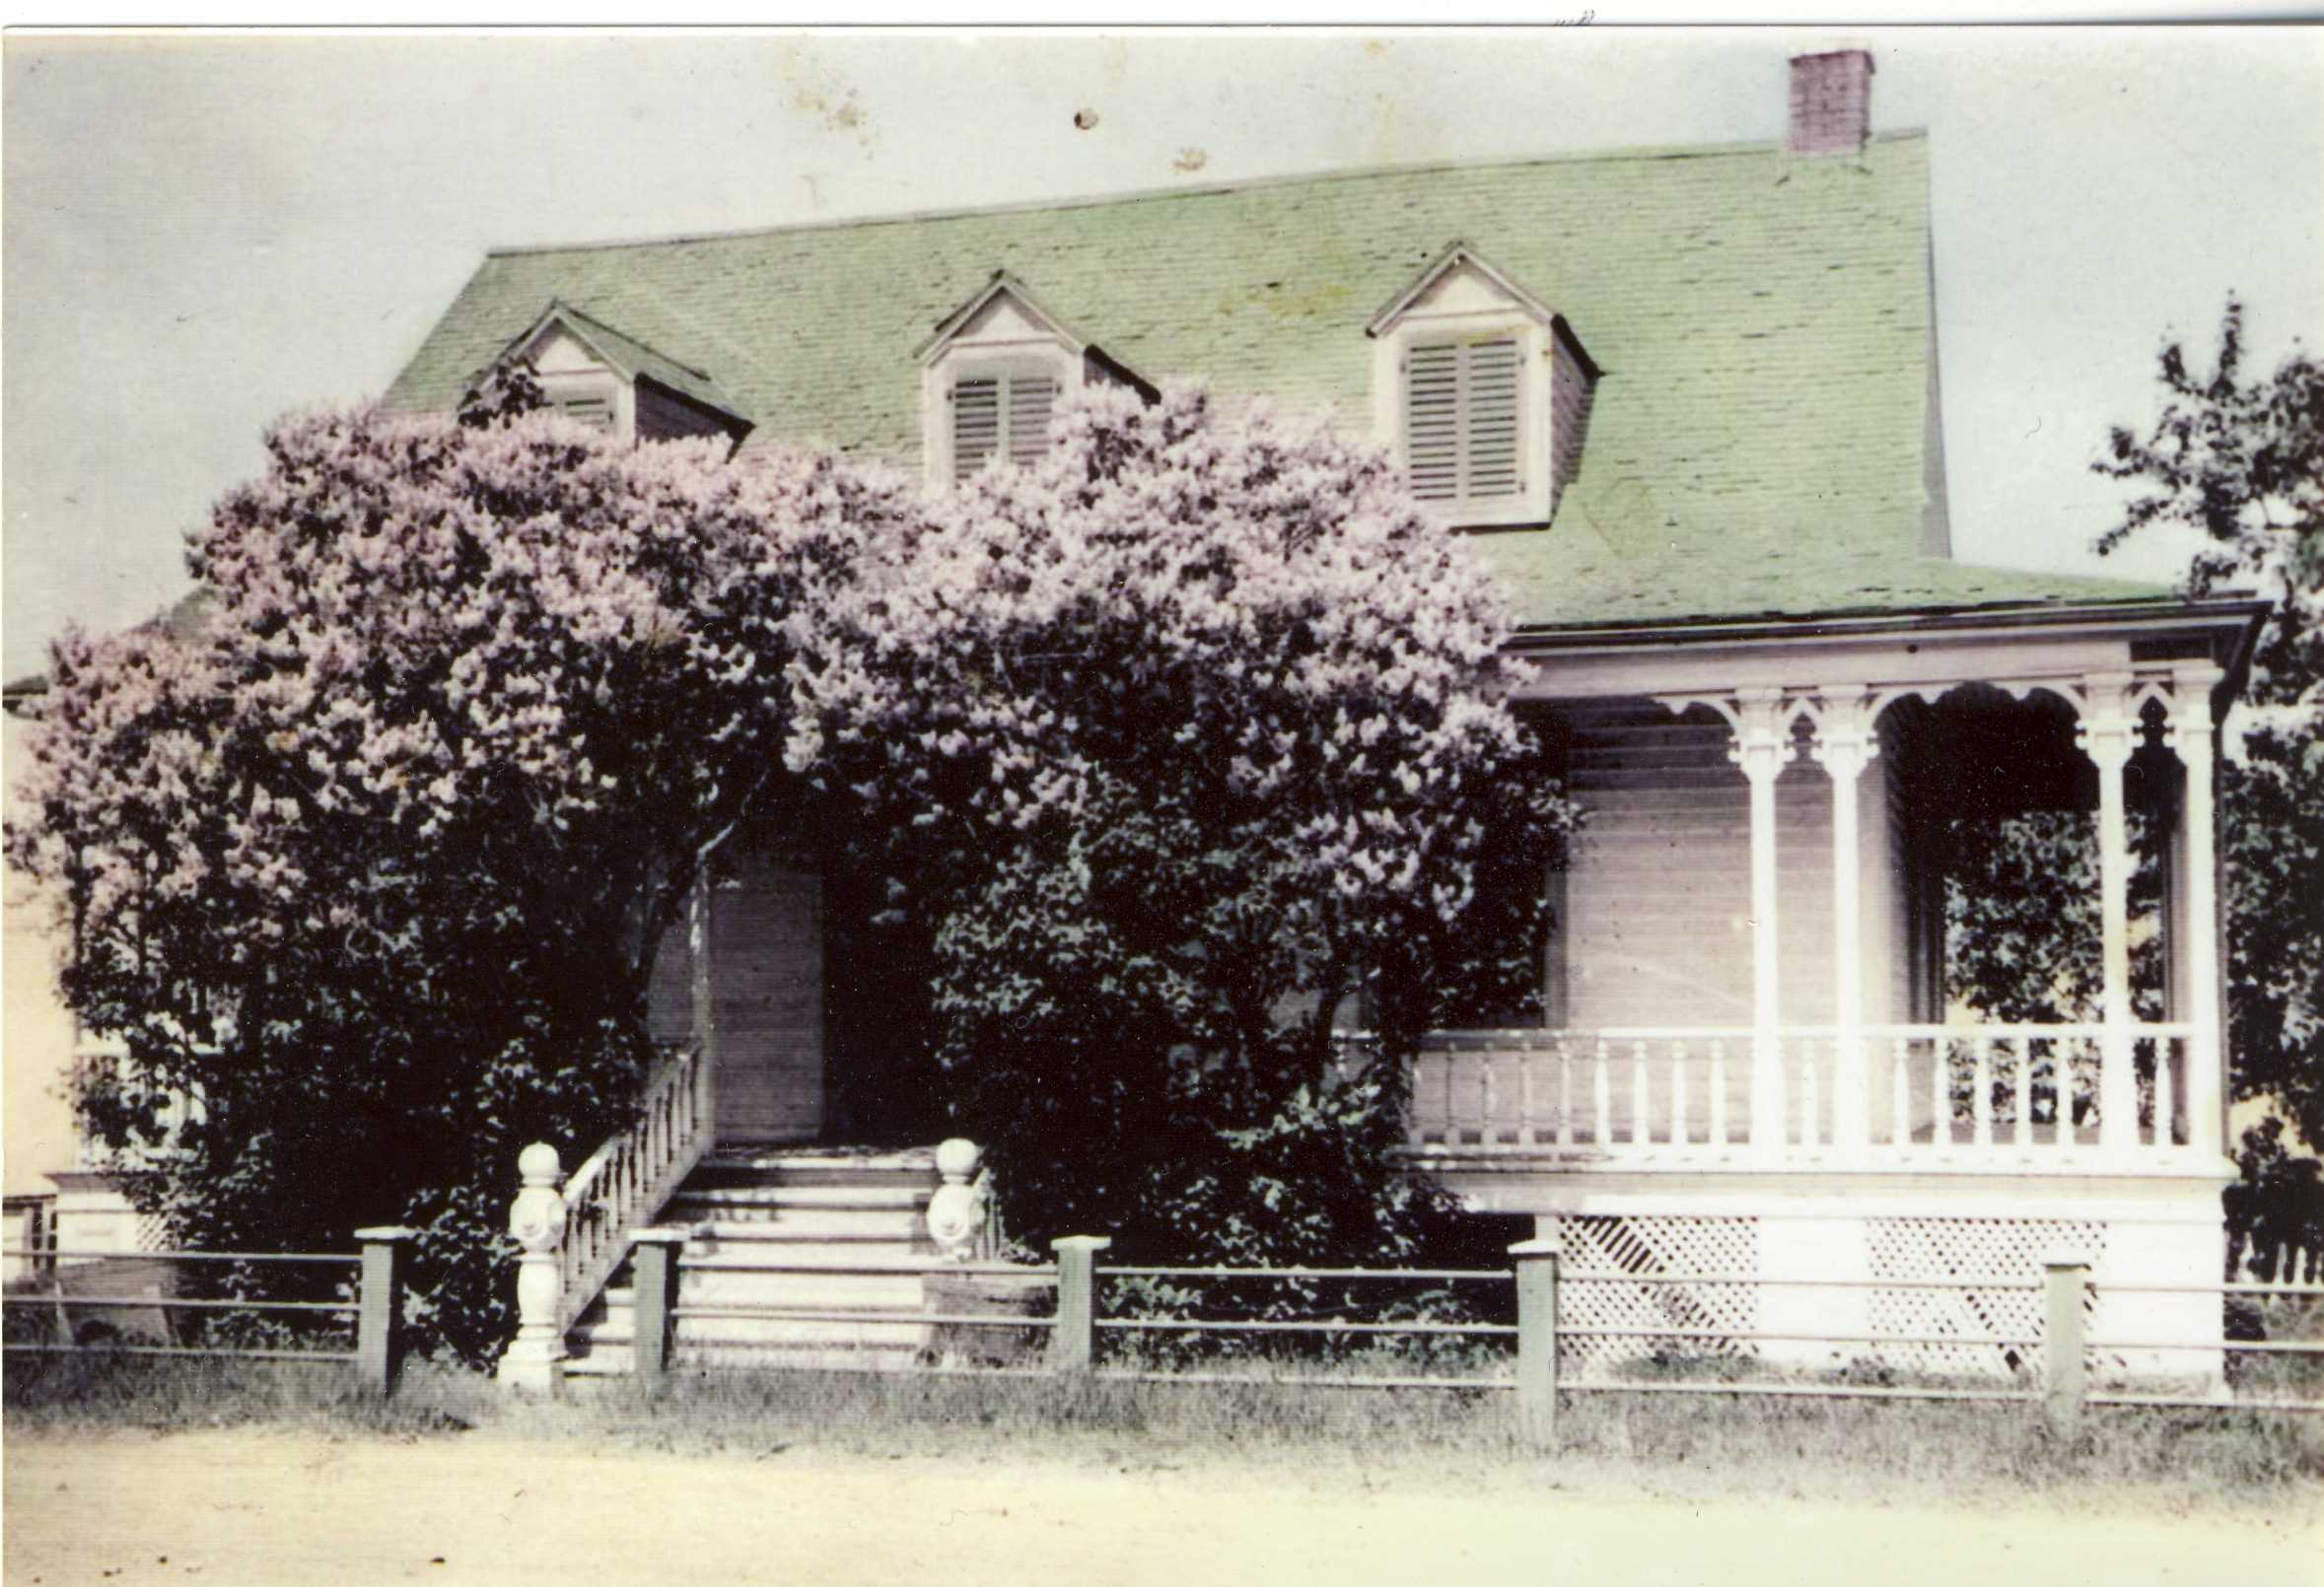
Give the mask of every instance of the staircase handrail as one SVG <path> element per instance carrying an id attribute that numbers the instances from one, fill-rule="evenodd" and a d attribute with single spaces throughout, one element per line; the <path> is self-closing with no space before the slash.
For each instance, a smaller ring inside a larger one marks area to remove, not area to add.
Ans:
<path id="1" fill-rule="evenodd" d="M 694 1041 L 658 1065 L 645 1085 L 639 1116 L 629 1128 L 610 1137 L 567 1179 L 561 1193 L 566 1212 L 564 1236 L 556 1252 L 560 1278 L 559 1328 L 568 1332 L 627 1258 L 632 1229 L 650 1223 L 710 1149 L 715 1138 L 710 1065 L 700 1043 Z"/>

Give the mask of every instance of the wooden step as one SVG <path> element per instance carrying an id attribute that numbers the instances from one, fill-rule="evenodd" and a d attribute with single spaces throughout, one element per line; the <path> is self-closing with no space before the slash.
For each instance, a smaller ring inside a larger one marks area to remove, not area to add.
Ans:
<path id="1" fill-rule="evenodd" d="M 898 1305 L 917 1309 L 921 1304 L 925 1286 L 918 1273 L 845 1271 L 834 1273 L 775 1274 L 698 1269 L 680 1270 L 677 1305 L 740 1305 L 851 1307 L 863 1304 Z M 626 1285 L 606 1292 L 604 1302 L 608 1310 L 627 1304 L 630 1291 Z"/>
<path id="2" fill-rule="evenodd" d="M 860 1342 L 852 1344 L 804 1344 L 779 1343 L 691 1345 L 672 1362 L 671 1371 L 681 1374 L 691 1369 L 743 1370 L 789 1370 L 904 1371 L 919 1365 L 926 1346 L 896 1342 Z M 630 1375 L 634 1364 L 627 1345 L 575 1354 L 564 1363 L 565 1372 L 576 1377 L 616 1377 Z"/>
<path id="3" fill-rule="evenodd" d="M 932 1148 L 865 1151 L 727 1140 L 699 1165 L 653 1222 L 691 1230 L 676 1274 L 678 1307 L 766 1307 L 872 1314 L 871 1320 L 765 1317 L 678 1317 L 673 1330 L 674 1364 L 906 1366 L 928 1345 L 923 1271 L 937 1258 L 925 1230 L 925 1208 L 938 1181 Z M 626 1265 L 569 1335 L 570 1370 L 581 1376 L 630 1371 L 634 1297 Z M 765 1272 L 771 1266 L 810 1271 Z"/>

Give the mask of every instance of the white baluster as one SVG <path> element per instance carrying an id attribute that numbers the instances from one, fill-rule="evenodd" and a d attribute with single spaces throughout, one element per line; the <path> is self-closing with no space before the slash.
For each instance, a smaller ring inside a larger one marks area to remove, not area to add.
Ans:
<path id="1" fill-rule="evenodd" d="M 2158 1037 L 2153 1040 L 2154 1066 L 2152 1144 L 2159 1149 L 2166 1149 L 2175 1144 L 2174 1117 L 2175 1099 L 2170 1061 L 2172 1044 L 2175 1038 Z"/>
<path id="2" fill-rule="evenodd" d="M 1633 1041 L 1632 1064 L 1633 1085 L 1631 1138 L 1634 1144 L 1644 1145 L 1652 1143 L 1651 1121 L 1651 1103 L 1647 1044 L 1643 1038 Z"/>
<path id="3" fill-rule="evenodd" d="M 1781 1038 L 1771 1033 L 1760 1046 L 1764 1049 L 1767 1069 L 1767 1101 L 1770 1111 L 1770 1127 L 1767 1138 L 1779 1151 L 1788 1141 L 1789 1130 L 1785 1050 Z"/>
<path id="4" fill-rule="evenodd" d="M 1932 1148 L 1941 1150 L 1949 1148 L 1951 1141 L 1952 1104 L 1950 1093 L 1950 1068 L 1948 1048 L 1944 1038 L 1938 1037 L 1932 1042 L 1933 1056 L 1931 1089 L 1931 1102 L 1933 1118 Z"/>
<path id="5" fill-rule="evenodd" d="M 1800 1042 L 1800 1141 L 1803 1147 L 1814 1148 L 1823 1144 L 1818 1103 L 1818 1080 L 1815 1044 L 1803 1037 Z"/>
<path id="6" fill-rule="evenodd" d="M 1728 1143 L 1725 1113 L 1727 1082 L 1725 1042 L 1715 1038 L 1711 1045 L 1710 1071 L 1708 1080 L 1710 1109 L 1710 1142 L 1716 1147 L 1723 1147 Z"/>
<path id="7" fill-rule="evenodd" d="M 1561 1037 L 1557 1044 L 1559 1070 L 1559 1107 L 1557 1123 L 1557 1140 L 1560 1147 L 1570 1147 L 1574 1142 L 1575 1104 L 1574 1089 L 1574 1075 L 1570 1040 Z"/>
<path id="8" fill-rule="evenodd" d="M 1972 1108 L 1974 1123 L 1974 1141 L 1980 1147 L 1991 1147 L 1993 1142 L 1992 1076 L 1992 1054 L 1990 1038 L 1980 1036 L 1975 1043 L 1974 1056 Z"/>
<path id="9" fill-rule="evenodd" d="M 2075 1145 L 2075 1096 L 2077 1085 L 2073 1063 L 2073 1038 L 2056 1038 L 2051 1043 L 2055 1093 L 2054 1110 L 2056 1116 L 2055 1144 L 2060 1153 L 2071 1152 Z"/>
<path id="10" fill-rule="evenodd" d="M 1480 1071 L 1479 1103 L 1481 1112 L 1479 1136 L 1481 1145 L 1489 1148 L 1498 1141 L 1498 1100 L 1496 1087 L 1497 1052 L 1487 1047 L 1479 1056 Z"/>
<path id="11" fill-rule="evenodd" d="M 1691 1132 L 1687 1115 L 1686 1043 L 1680 1041 L 1673 1044 L 1671 1060 L 1671 1106 L 1670 1142 L 1675 1147 L 1683 1147 L 1689 1143 Z"/>
<path id="12" fill-rule="evenodd" d="M 1517 1051 L 1519 1097 L 1516 1142 L 1523 1147 L 1535 1144 L 1537 1133 L 1535 1126 L 1536 1118 L 1535 1070 L 1539 1053 L 1538 1048 L 1528 1046 Z"/>
<path id="13" fill-rule="evenodd" d="M 1595 1112 L 1593 1144 L 1602 1148 L 1610 1144 L 1612 1133 L 1610 1055 L 1608 1042 L 1602 1036 L 1595 1044 L 1593 1074 L 1593 1097 Z"/>
<path id="14" fill-rule="evenodd" d="M 1891 1145 L 1900 1150 L 1910 1146 L 1908 1043 L 1904 1037 L 1896 1037 L 1892 1041 L 1891 1110 Z"/>
<path id="15" fill-rule="evenodd" d="M 2011 1111 L 2017 1115 L 2017 1131 L 2010 1138 L 2021 1151 L 2033 1137 L 2033 1043 L 2020 1036 L 2010 1046 L 2010 1083 Z"/>

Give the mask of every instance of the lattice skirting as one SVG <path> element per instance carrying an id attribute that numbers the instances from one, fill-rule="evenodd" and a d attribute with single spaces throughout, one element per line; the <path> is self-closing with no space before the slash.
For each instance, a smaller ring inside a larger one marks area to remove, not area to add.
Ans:
<path id="1" fill-rule="evenodd" d="M 2090 1263 L 2100 1281 L 2088 1304 L 2088 1332 L 2093 1339 L 2202 1336 L 2207 1325 L 2200 1296 L 2163 1317 L 2152 1299 L 2119 1299 L 2120 1316 L 2109 1317 L 2106 1296 L 2109 1241 L 2130 1241 L 2125 1252 L 2137 1257 L 2154 1230 L 2111 1227 L 2104 1219 L 2025 1216 L 1866 1216 L 1836 1211 L 1830 1216 L 1555 1214 L 1566 1273 L 1670 1277 L 1666 1283 L 1563 1283 L 1560 1294 L 1561 1369 L 1583 1379 L 1673 1372 L 1890 1372 L 1921 1380 L 2024 1380 L 2038 1374 L 2044 1324 L 2043 1263 L 2056 1252 L 2074 1252 Z M 2139 1356 L 2093 1350 L 2086 1363 L 2098 1383 L 2205 1367 L 2199 1352 Z M 1809 1335 L 1868 1336 L 1865 1344 L 1746 1336 L 1791 1330 Z M 1748 1275 L 1795 1281 L 1764 1285 L 1706 1281 L 1712 1275 Z M 1918 1287 L 1959 1278 L 1996 1280 L 2025 1287 Z M 2209 1326 L 2216 1341 L 2217 1303 L 2212 1300 Z M 1821 1288 L 1814 1279 L 1858 1280 Z M 2168 1276 L 2201 1282 L 2204 1272 Z M 2200 1269 L 2201 1237 L 2191 1242 Z"/>
<path id="2" fill-rule="evenodd" d="M 1566 1266 L 1576 1274 L 1677 1275 L 1671 1283 L 1641 1284 L 1581 1282 L 1563 1285 L 1560 1294 L 1560 1329 L 1675 1330 L 1670 1336 L 1633 1335 L 1564 1337 L 1559 1344 L 1560 1371 L 1603 1375 L 1637 1363 L 1750 1359 L 1760 1352 L 1753 1340 L 1698 1336 L 1725 1328 L 1747 1334 L 1758 1328 L 1757 1290 L 1752 1285 L 1688 1282 L 1687 1276 L 1758 1273 L 1758 1219 L 1747 1217 L 1573 1215 L 1558 1219 Z"/>
<path id="3" fill-rule="evenodd" d="M 1867 1219 L 1864 1224 L 1866 1267 L 1872 1279 L 2036 1278 L 2053 1252 L 2077 1252 L 2095 1266 L 2102 1262 L 2108 1230 L 2104 1222 L 2058 1219 L 1899 1217 Z M 2039 1289 L 1874 1288 L 1868 1294 L 1868 1331 L 1876 1335 L 1927 1339 L 1953 1336 L 2037 1342 L 2043 1337 L 2045 1297 Z M 1920 1373 L 1992 1377 L 2038 1369 L 2039 1344 L 1893 1344 L 1880 1346 L 1882 1363 Z M 2084 1300 L 2092 1335 L 2099 1333 L 2096 1295 Z M 2088 1365 L 2101 1372 L 2105 1366 L 2092 1354 Z"/>

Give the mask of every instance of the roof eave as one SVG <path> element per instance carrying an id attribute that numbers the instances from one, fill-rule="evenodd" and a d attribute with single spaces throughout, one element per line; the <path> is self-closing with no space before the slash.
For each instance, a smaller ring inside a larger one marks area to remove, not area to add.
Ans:
<path id="1" fill-rule="evenodd" d="M 1516 655 L 1553 650 L 1750 643 L 1779 644 L 1909 632 L 1925 633 L 2126 623 L 2144 620 L 2162 626 L 2234 630 L 2236 643 L 2225 664 L 2232 673 L 2247 667 L 2251 647 L 2273 606 L 2263 598 L 2232 594 L 2192 597 L 2166 594 L 2152 596 L 1885 608 L 1843 608 L 1799 614 L 1676 619 L 1646 623 L 1524 623 L 1516 625 L 1504 648 Z"/>

